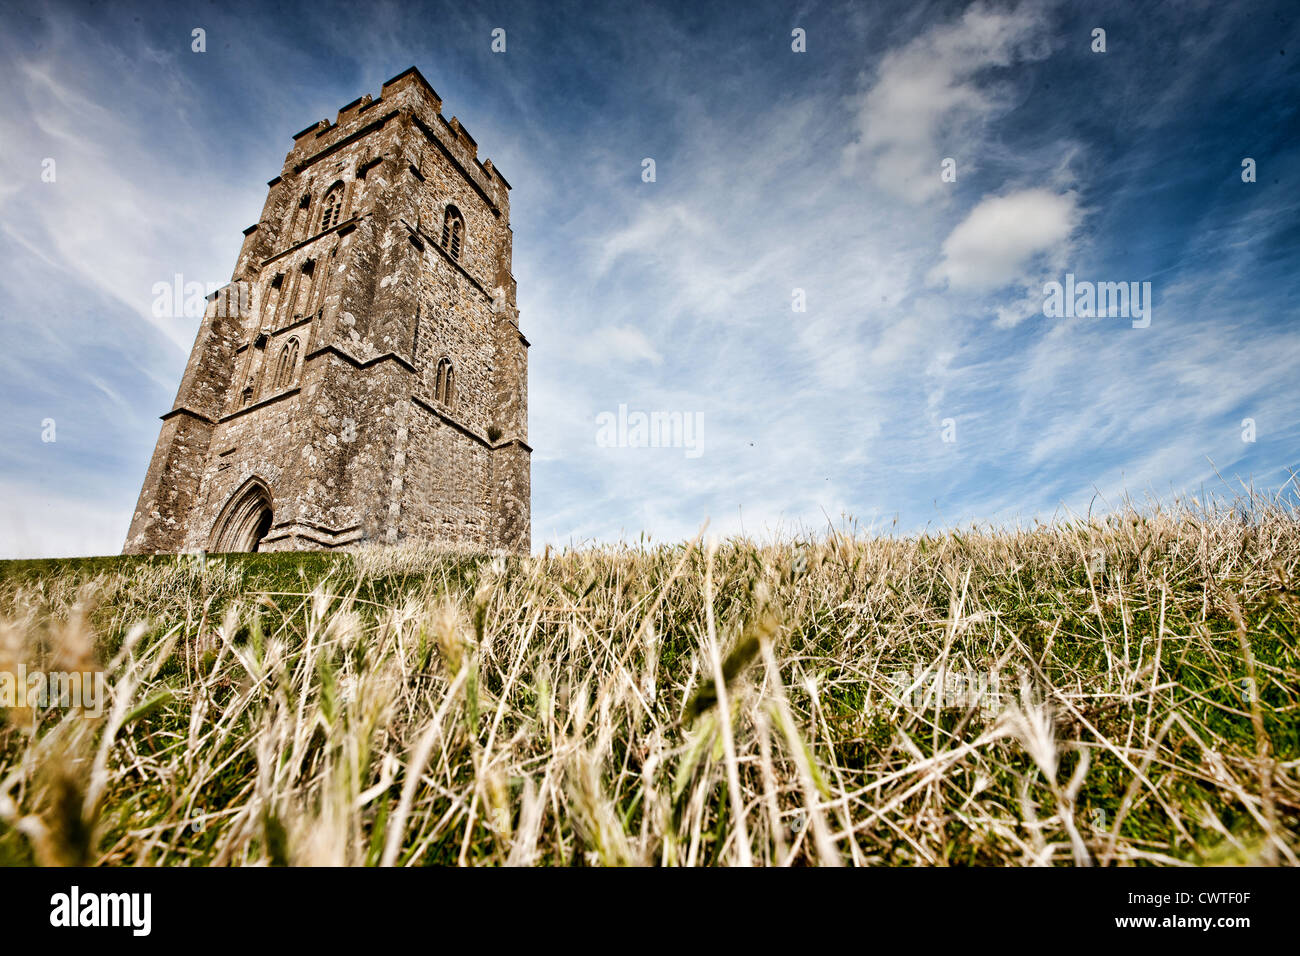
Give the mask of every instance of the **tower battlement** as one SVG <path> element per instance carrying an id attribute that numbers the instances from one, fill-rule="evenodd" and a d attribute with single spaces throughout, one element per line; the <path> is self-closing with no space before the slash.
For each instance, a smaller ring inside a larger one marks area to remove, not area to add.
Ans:
<path id="1" fill-rule="evenodd" d="M 527 341 L 520 331 L 511 263 L 508 184 L 457 119 L 442 117 L 442 99 L 413 67 L 383 84 L 379 98 L 363 96 L 295 135 L 280 174 L 271 180 L 260 220 L 246 230 L 230 286 L 211 298 L 174 404 L 164 422 L 124 549 L 128 553 L 341 547 L 361 541 L 444 540 L 515 550 L 529 549 L 529 447 L 527 443 Z"/>
<path id="2" fill-rule="evenodd" d="M 478 144 L 455 116 L 448 119 L 442 115 L 443 100 L 414 66 L 383 83 L 378 99 L 367 94 L 359 97 L 339 110 L 334 121 L 322 119 L 293 135 L 294 146 L 286 158 L 285 171 L 307 160 L 316 153 L 334 146 L 375 119 L 375 110 L 409 110 L 449 148 L 464 154 L 462 159 L 486 190 L 510 189 L 510 185 L 489 159 L 479 161 L 477 157 Z"/>

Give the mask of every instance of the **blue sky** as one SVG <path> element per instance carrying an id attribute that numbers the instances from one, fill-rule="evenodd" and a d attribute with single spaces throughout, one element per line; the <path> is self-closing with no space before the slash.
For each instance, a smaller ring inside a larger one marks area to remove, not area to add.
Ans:
<path id="1" fill-rule="evenodd" d="M 970 523 L 1011 523 L 1119 506 L 1121 499 L 1283 486 L 1300 462 L 1300 120 L 1300 20 L 1293 4 L 1122 3 L 622 4 L 113 4 L 8 8 L 0 41 L 0 256 L 0 557 L 118 552 L 160 425 L 173 399 L 198 319 L 152 317 L 153 284 L 173 278 L 222 283 L 296 132 L 415 64 L 513 185 L 514 270 L 529 355 L 534 545 L 690 536 L 707 517 L 716 531 L 768 535 L 856 519 L 861 527 L 905 532 Z M 1151 323 L 1043 316 L 1043 285 L 1070 273 L 1082 280 L 1152 283 Z M 701 451 L 598 445 L 597 417 L 620 408 L 702 415 Z M 193 28 L 206 30 L 206 53 L 191 51 Z M 506 53 L 491 52 L 493 29 L 506 30 Z M 1244 158 L 1256 160 L 1256 183 L 1241 181 Z M 806 53 L 791 51 L 794 29 L 806 31 Z M 1106 30 L 1106 52 L 1091 51 L 1096 27 Z M 941 180 L 943 159 L 955 160 L 956 182 Z M 56 181 L 41 181 L 44 159 L 55 159 Z M 655 182 L 642 181 L 643 159 L 655 159 Z M 43 420 L 54 419 L 56 441 L 42 441 Z"/>

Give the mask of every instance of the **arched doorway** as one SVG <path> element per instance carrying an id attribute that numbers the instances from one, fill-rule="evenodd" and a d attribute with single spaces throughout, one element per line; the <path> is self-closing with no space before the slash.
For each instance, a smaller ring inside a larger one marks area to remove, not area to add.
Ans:
<path id="1" fill-rule="evenodd" d="M 210 550 L 214 552 L 257 552 L 262 540 L 270 530 L 273 515 L 271 497 L 268 488 L 259 480 L 255 478 L 245 483 L 232 497 L 218 518 L 214 528 Z"/>

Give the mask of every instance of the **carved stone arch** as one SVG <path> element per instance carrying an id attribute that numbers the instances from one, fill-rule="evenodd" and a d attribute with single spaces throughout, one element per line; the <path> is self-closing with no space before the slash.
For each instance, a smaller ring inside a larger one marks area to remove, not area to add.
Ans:
<path id="1" fill-rule="evenodd" d="M 435 400 L 449 406 L 454 402 L 454 367 L 450 358 L 442 357 L 436 366 L 435 391 Z"/>
<path id="2" fill-rule="evenodd" d="M 465 236 L 465 228 L 464 217 L 456 206 L 452 204 L 448 204 L 445 210 L 440 245 L 450 254 L 453 259 L 459 259 Z"/>
<path id="3" fill-rule="evenodd" d="M 211 536 L 209 550 L 215 553 L 228 552 L 255 552 L 270 529 L 273 515 L 271 494 L 268 487 L 260 478 L 252 477 L 243 483 L 233 494 L 217 518 Z"/>
<path id="4" fill-rule="evenodd" d="M 334 182 L 326 191 L 323 198 L 319 232 L 323 232 L 339 224 L 344 218 L 345 183 L 341 179 Z"/>
<path id="5" fill-rule="evenodd" d="M 297 366 L 300 344 L 298 336 L 291 336 L 281 347 L 273 381 L 273 389 L 280 390 L 286 388 L 293 382 Z"/>

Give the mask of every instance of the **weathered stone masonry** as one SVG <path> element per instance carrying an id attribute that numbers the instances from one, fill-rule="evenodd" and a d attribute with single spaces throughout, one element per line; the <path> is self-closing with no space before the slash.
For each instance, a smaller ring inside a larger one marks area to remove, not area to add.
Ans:
<path id="1" fill-rule="evenodd" d="M 286 550 L 336 548 L 362 541 L 443 540 L 526 552 L 530 546 L 530 452 L 527 437 L 527 341 L 519 330 L 511 255 L 508 183 L 456 119 L 444 120 L 441 99 L 414 67 L 384 84 L 379 99 L 365 96 L 297 135 L 280 175 L 272 180 L 260 222 L 248 229 L 230 285 L 211 297 L 172 410 L 166 414 L 123 552 L 150 553 L 190 550 Z"/>

